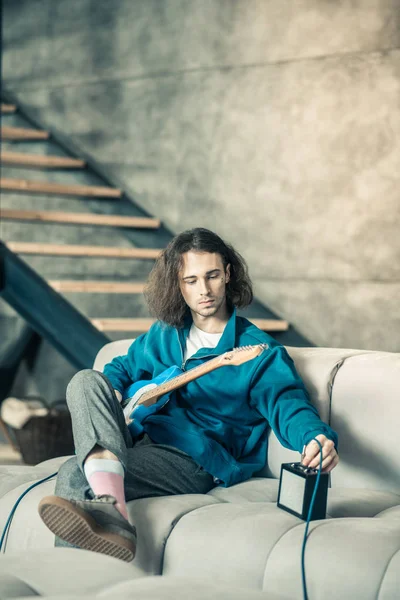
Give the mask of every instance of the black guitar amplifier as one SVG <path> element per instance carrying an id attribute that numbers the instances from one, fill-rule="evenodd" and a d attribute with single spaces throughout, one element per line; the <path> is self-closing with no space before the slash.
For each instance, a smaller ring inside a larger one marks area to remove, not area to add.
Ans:
<path id="1" fill-rule="evenodd" d="M 317 482 L 318 470 L 306 466 L 300 463 L 284 463 L 281 467 L 277 506 L 306 521 L 308 517 L 309 510 L 313 493 Z M 310 520 L 324 519 L 326 516 L 327 496 L 329 477 L 329 473 L 321 473 Z"/>

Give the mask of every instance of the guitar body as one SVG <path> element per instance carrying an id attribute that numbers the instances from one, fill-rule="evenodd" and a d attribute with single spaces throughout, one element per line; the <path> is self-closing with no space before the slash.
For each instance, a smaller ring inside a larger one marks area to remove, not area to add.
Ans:
<path id="1" fill-rule="evenodd" d="M 150 381 L 146 380 L 133 383 L 124 391 L 122 399 L 122 406 L 128 428 L 133 436 L 139 436 L 144 430 L 142 423 L 144 419 L 157 412 L 169 401 L 171 392 L 217 368 L 225 366 L 238 366 L 258 356 L 268 348 L 268 344 L 262 343 L 256 345 L 239 347 L 218 356 L 190 370 L 185 372 L 176 366 L 172 366 Z"/>
<path id="2" fill-rule="evenodd" d="M 151 406 L 147 406 L 138 404 L 141 397 L 144 393 L 175 378 L 184 372 L 177 366 L 172 366 L 164 371 L 152 380 L 142 380 L 134 383 L 125 389 L 122 399 L 122 404 L 125 405 L 123 410 L 125 416 L 131 420 L 128 426 L 132 435 L 136 437 L 143 432 L 143 427 L 142 423 L 144 419 L 160 410 L 170 399 L 170 393 L 161 395 Z"/>

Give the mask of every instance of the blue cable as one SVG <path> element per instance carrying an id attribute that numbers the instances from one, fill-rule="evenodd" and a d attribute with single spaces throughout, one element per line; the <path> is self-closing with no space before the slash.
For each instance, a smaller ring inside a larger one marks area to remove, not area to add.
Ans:
<path id="1" fill-rule="evenodd" d="M 316 441 L 319 447 L 320 451 L 320 466 L 317 475 L 316 483 L 313 492 L 307 518 L 305 531 L 303 540 L 301 558 L 302 581 L 303 589 L 303 594 L 304 600 L 308 600 L 305 572 L 305 566 L 304 562 L 305 554 L 305 548 L 307 540 L 307 535 L 310 521 L 318 488 L 322 469 L 322 446 L 320 442 L 315 437 L 312 441 Z"/>
<path id="2" fill-rule="evenodd" d="M 56 476 L 58 472 L 55 473 L 50 475 L 43 479 L 36 482 L 26 489 L 23 494 L 22 493 L 15 503 L 12 509 L 8 518 L 1 537 L 0 542 L 0 553 L 8 530 L 10 526 L 15 512 L 19 504 L 25 495 L 32 489 L 36 486 Z"/>

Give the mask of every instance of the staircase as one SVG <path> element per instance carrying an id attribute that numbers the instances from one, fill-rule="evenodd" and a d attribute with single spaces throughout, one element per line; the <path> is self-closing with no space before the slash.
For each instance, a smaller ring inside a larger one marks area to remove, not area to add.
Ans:
<path id="1" fill-rule="evenodd" d="M 37 331 L 57 347 L 60 352 L 79 368 L 90 367 L 99 348 L 109 340 L 135 336 L 148 330 L 152 323 L 143 296 L 144 283 L 159 253 L 173 237 L 157 218 L 147 214 L 89 158 L 60 133 L 46 131 L 37 124 L 29 109 L 6 99 L 1 106 L 2 119 L 1 232 L 2 244 L 0 248 L 6 274 L 1 295 Z M 255 300 L 248 309 L 238 312 L 284 343 L 299 346 L 311 344 L 290 326 Z"/>

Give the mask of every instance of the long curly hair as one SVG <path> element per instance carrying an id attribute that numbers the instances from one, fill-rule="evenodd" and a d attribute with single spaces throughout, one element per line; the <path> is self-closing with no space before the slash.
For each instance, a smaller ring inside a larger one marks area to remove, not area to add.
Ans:
<path id="1" fill-rule="evenodd" d="M 243 257 L 229 244 L 225 242 L 215 233 L 205 228 L 195 228 L 176 235 L 159 256 L 149 276 L 144 293 L 151 315 L 169 325 L 179 328 L 183 327 L 185 315 L 189 309 L 182 295 L 179 284 L 179 274 L 183 266 L 182 254 L 190 251 L 216 253 L 220 254 L 225 269 L 230 263 L 230 279 L 226 287 L 226 294 L 228 306 L 234 306 L 238 308 L 244 308 L 252 302 L 253 296 L 252 284 L 248 272 L 248 267 Z"/>

